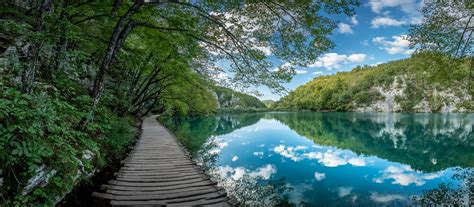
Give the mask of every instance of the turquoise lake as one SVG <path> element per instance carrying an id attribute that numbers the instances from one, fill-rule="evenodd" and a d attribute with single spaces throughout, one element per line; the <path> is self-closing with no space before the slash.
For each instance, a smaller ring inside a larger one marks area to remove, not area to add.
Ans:
<path id="1" fill-rule="evenodd" d="M 213 178 L 229 191 L 234 192 L 235 196 L 247 200 L 249 205 L 274 205 L 278 202 L 282 205 L 335 206 L 404 206 L 410 204 L 412 196 L 422 195 L 425 190 L 437 188 L 440 183 L 450 183 L 455 187 L 461 182 L 452 176 L 463 169 L 471 169 L 474 165 L 474 115 L 450 114 L 347 113 L 331 112 L 270 112 L 264 113 L 218 115 L 206 117 L 168 121 L 167 125 L 193 155 L 194 159 L 212 174 Z"/>

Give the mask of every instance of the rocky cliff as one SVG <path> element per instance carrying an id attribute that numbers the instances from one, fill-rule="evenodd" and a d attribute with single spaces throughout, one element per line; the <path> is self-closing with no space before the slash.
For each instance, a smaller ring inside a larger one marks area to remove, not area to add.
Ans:
<path id="1" fill-rule="evenodd" d="M 266 108 L 266 105 L 257 98 L 253 96 L 235 91 L 231 89 L 217 86 L 214 86 L 212 89 L 217 101 L 217 107 L 223 109 L 229 109 L 229 108 L 233 109 L 240 108 L 238 109 L 253 108 Z"/>
<path id="2" fill-rule="evenodd" d="M 419 54 L 412 57 L 375 66 L 359 66 L 348 72 L 342 72 L 332 75 L 317 77 L 311 81 L 297 88 L 275 104 L 277 108 L 307 109 L 314 110 L 380 112 L 439 112 L 443 113 L 474 112 L 474 87 L 469 87 L 469 73 L 471 69 L 469 60 L 454 60 L 444 57 L 433 57 L 426 54 Z"/>
<path id="3" fill-rule="evenodd" d="M 456 88 L 456 92 L 449 88 L 443 90 L 439 90 L 435 88 L 431 88 L 425 91 L 426 93 L 411 109 L 412 112 L 418 112 L 429 113 L 434 112 L 445 113 L 468 112 L 470 111 L 469 105 L 473 105 L 468 103 L 473 100 L 466 88 Z M 404 76 L 397 76 L 392 84 L 387 89 L 379 86 L 373 86 L 371 90 L 379 94 L 383 99 L 375 100 L 366 106 L 357 106 L 354 102 L 354 111 L 365 112 L 401 112 L 405 111 L 401 104 L 409 98 L 405 93 L 407 87 Z"/>

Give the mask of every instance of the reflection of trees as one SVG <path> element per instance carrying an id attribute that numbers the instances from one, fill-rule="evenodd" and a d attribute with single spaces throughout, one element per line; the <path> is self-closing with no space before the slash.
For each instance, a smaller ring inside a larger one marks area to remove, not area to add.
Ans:
<path id="1" fill-rule="evenodd" d="M 253 113 L 251 114 L 224 114 L 216 116 L 207 117 L 179 118 L 161 120 L 178 138 L 195 157 L 195 159 L 213 180 L 218 182 L 229 194 L 235 197 L 245 206 L 270 206 L 281 205 L 288 206 L 290 203 L 284 193 L 292 190 L 286 184 L 284 179 L 266 181 L 261 177 L 250 176 L 247 174 L 236 180 L 219 174 L 217 162 L 219 153 L 210 153 L 213 149 L 217 149 L 219 141 L 215 136 L 230 133 L 237 129 L 257 123 L 264 115 L 263 113 Z"/>
<path id="2" fill-rule="evenodd" d="M 460 186 L 454 187 L 449 183 L 443 183 L 439 184 L 437 188 L 424 191 L 423 195 L 419 196 L 414 196 L 412 199 L 413 204 L 421 206 L 474 206 L 474 168 L 468 169 L 462 169 L 458 168 L 453 178 L 460 181 Z"/>
<path id="3" fill-rule="evenodd" d="M 301 135 L 312 139 L 317 144 L 337 147 L 368 155 L 374 155 L 392 161 L 408 164 L 415 169 L 430 172 L 436 171 L 454 166 L 467 167 L 474 167 L 474 152 L 473 148 L 474 140 L 474 135 L 472 127 L 474 121 L 473 117 L 452 117 L 448 115 L 412 115 L 377 113 L 370 114 L 366 113 L 274 113 L 266 115 L 280 121 Z"/>
<path id="4" fill-rule="evenodd" d="M 206 173 L 210 175 L 212 180 L 216 181 L 222 187 L 232 196 L 239 200 L 243 206 L 273 206 L 285 204 L 284 206 L 288 206 L 290 203 L 285 195 L 292 190 L 286 183 L 284 179 L 272 180 L 268 181 L 258 176 L 251 176 L 248 174 L 243 175 L 241 178 L 235 179 L 221 174 L 217 163 L 218 153 L 210 153 L 215 149 L 219 149 L 217 137 L 212 137 L 207 140 L 199 151 L 196 159 Z"/>
<path id="5" fill-rule="evenodd" d="M 261 178 L 257 178 L 246 175 L 236 181 L 228 177 L 222 177 L 218 176 L 212 176 L 214 180 L 218 181 L 219 185 L 226 189 L 229 194 L 233 196 L 239 200 L 243 206 L 274 206 L 284 204 L 290 204 L 285 194 L 293 189 L 287 187 L 285 179 L 266 181 Z"/>
<path id="6" fill-rule="evenodd" d="M 177 117 L 159 120 L 170 129 L 193 156 L 197 154 L 198 150 L 203 146 L 207 139 L 214 135 L 221 135 L 229 133 L 237 129 L 257 123 L 264 114 L 262 113 L 251 113 L 247 114 L 224 114 L 213 116 L 189 117 L 183 118 Z"/>

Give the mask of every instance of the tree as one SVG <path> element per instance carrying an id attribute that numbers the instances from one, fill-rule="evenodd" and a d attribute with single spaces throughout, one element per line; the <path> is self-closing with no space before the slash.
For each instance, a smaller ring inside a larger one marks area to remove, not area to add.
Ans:
<path id="1" fill-rule="evenodd" d="M 271 52 L 281 59 L 299 65 L 304 65 L 314 60 L 317 56 L 331 48 L 334 44 L 326 37 L 331 33 L 335 26 L 334 22 L 328 18 L 321 15 L 321 10 L 329 14 L 338 13 L 353 14 L 352 6 L 358 5 L 358 1 L 347 1 L 337 2 L 331 1 L 315 2 L 311 1 L 279 2 L 257 2 L 253 1 L 243 2 L 238 1 L 232 2 L 194 1 L 190 2 L 172 1 L 150 1 L 136 0 L 118 20 L 110 38 L 109 43 L 100 65 L 92 92 L 94 103 L 98 101 L 105 77 L 117 53 L 130 32 L 136 27 L 144 27 L 166 33 L 180 33 L 199 42 L 214 59 L 223 58 L 231 62 L 230 71 L 233 75 L 233 80 L 241 86 L 258 85 L 265 85 L 279 92 L 283 89 L 281 85 L 282 81 L 288 81 L 295 69 L 289 68 L 286 73 L 273 73 L 269 70 L 272 66 L 265 58 L 265 52 Z M 207 71 L 211 68 L 208 61 L 207 67 L 196 69 L 203 74 L 212 74 L 216 71 Z M 145 18 L 145 20 L 134 19 L 135 14 Z M 148 9 L 142 9 L 146 5 Z M 141 9 L 145 10 L 140 14 Z"/>
<path id="2" fill-rule="evenodd" d="M 468 89 L 471 90 L 472 72 L 474 65 L 474 39 L 473 35 L 474 29 L 474 3 L 471 1 L 436 1 L 425 1 L 421 11 L 423 15 L 423 20 L 421 24 L 415 24 L 410 26 L 408 39 L 411 43 L 411 46 L 417 49 L 417 52 L 427 51 L 447 55 L 453 58 L 461 59 L 467 57 L 471 58 L 471 65 L 468 80 Z"/>

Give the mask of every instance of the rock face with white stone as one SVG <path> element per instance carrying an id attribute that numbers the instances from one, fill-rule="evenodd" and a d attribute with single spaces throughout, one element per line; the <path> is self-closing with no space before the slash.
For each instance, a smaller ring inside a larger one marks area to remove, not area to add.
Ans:
<path id="1" fill-rule="evenodd" d="M 417 103 L 413 106 L 412 111 L 422 113 L 429 113 L 433 112 L 448 113 L 464 112 L 468 110 L 463 105 L 463 103 L 469 103 L 473 105 L 472 99 L 467 90 L 463 88 L 459 88 L 454 91 L 451 89 L 439 90 L 435 88 L 430 88 L 423 94 L 427 94 Z M 371 87 L 371 90 L 380 94 L 384 98 L 381 100 L 377 100 L 367 106 L 355 106 L 354 111 L 363 112 L 401 112 L 403 110 L 400 104 L 397 100 L 405 100 L 409 99 L 406 95 L 407 85 L 405 81 L 406 77 L 402 76 L 397 76 L 390 86 L 385 88 L 378 86 Z"/>
<path id="2" fill-rule="evenodd" d="M 51 178 L 57 174 L 57 171 L 45 165 L 42 165 L 36 169 L 34 176 L 29 179 L 26 186 L 23 189 L 21 193 L 23 195 L 27 195 L 32 192 L 35 188 L 44 187 L 49 184 Z M 73 178 L 74 182 L 78 182 L 81 176 L 87 177 L 91 177 L 96 171 L 94 168 L 90 173 L 86 170 L 83 163 L 92 161 L 95 155 L 92 151 L 88 150 L 83 151 L 81 159 L 77 158 L 76 162 L 77 161 L 80 167 L 77 172 L 76 176 Z M 63 192 L 63 194 L 55 198 L 55 204 L 61 201 L 68 192 Z M 0 180 L 0 187 L 1 185 L 1 178 Z M 1 170 L 0 173 L 1 176 Z"/>

